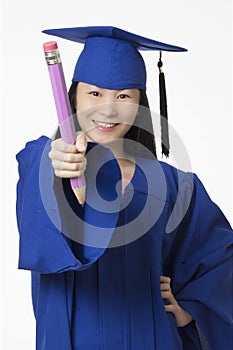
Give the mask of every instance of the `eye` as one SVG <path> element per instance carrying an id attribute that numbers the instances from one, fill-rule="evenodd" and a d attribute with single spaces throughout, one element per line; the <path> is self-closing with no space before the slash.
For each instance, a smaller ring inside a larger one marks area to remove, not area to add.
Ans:
<path id="1" fill-rule="evenodd" d="M 100 96 L 100 93 L 97 91 L 91 91 L 89 94 L 93 96 L 98 97 Z"/>
<path id="2" fill-rule="evenodd" d="M 130 98 L 129 95 L 125 94 L 120 94 L 117 98 L 119 99 L 123 99 Z"/>

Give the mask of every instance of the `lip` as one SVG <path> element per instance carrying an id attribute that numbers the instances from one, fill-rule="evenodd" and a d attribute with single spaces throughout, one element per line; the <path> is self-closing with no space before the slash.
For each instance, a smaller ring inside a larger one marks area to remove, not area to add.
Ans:
<path id="1" fill-rule="evenodd" d="M 93 122 L 98 130 L 105 131 L 111 131 L 115 129 L 119 124 L 120 123 L 112 123 L 108 122 L 98 121 L 93 120 Z"/>

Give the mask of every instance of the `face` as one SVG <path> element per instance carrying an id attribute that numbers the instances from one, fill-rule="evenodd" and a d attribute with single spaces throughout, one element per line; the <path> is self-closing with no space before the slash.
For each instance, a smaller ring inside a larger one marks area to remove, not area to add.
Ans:
<path id="1" fill-rule="evenodd" d="M 99 143 L 107 143 L 123 137 L 131 127 L 136 117 L 138 109 L 140 96 L 140 91 L 137 89 L 113 90 L 106 89 L 80 82 L 77 87 L 76 98 L 76 106 L 78 121 L 81 128 L 86 134 L 88 141 L 93 141 Z"/>

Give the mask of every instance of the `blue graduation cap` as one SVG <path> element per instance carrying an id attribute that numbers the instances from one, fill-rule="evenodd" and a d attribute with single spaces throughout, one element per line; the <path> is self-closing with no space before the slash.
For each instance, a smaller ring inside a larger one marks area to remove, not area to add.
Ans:
<path id="1" fill-rule="evenodd" d="M 107 26 L 93 26 L 89 27 L 83 27 L 65 28 L 42 30 L 43 33 L 63 38 L 69 40 L 84 44 L 84 48 L 77 61 L 74 72 L 72 81 L 77 82 L 82 82 L 108 89 L 120 90 L 124 89 L 135 88 L 142 90 L 146 90 L 146 69 L 144 61 L 139 51 L 143 50 L 170 51 L 176 52 L 187 51 L 185 48 L 164 43 L 137 35 L 115 27 Z M 158 64 L 160 71 L 160 113 L 167 121 L 167 112 L 166 93 L 164 75 L 162 71 L 161 54 Z M 168 129 L 167 123 L 162 122 L 162 143 L 166 147 L 161 151 L 168 156 L 169 152 Z"/>

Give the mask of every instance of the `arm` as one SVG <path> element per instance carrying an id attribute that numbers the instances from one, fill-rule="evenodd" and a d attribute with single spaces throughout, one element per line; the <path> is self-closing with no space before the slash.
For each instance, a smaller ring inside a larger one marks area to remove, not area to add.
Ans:
<path id="1" fill-rule="evenodd" d="M 175 298 L 172 292 L 171 285 L 171 278 L 164 276 L 160 276 L 160 288 L 162 297 L 166 302 L 164 306 L 166 311 L 170 312 L 174 315 L 180 336 L 182 340 L 183 348 L 190 350 L 199 350 L 203 349 L 200 336 L 195 322 L 192 316 L 183 308 L 179 304 Z"/>
<path id="2" fill-rule="evenodd" d="M 164 307 L 167 312 L 171 312 L 174 316 L 176 321 L 177 327 L 183 327 L 189 324 L 193 319 L 191 315 L 179 305 L 174 296 L 171 289 L 171 280 L 170 278 L 165 276 L 161 276 L 160 279 L 160 286 L 161 294 L 162 298 L 166 300 L 167 302 Z"/>
<path id="3" fill-rule="evenodd" d="M 202 333 L 208 344 L 214 350 L 220 350 L 224 348 L 230 348 L 232 345 L 232 332 L 233 328 L 232 315 L 232 254 L 233 238 L 232 229 L 229 223 L 217 205 L 211 201 L 204 187 L 196 175 L 194 175 L 193 187 L 188 174 L 184 179 L 180 191 L 179 189 L 180 196 L 174 217 L 179 216 L 187 199 L 191 192 L 191 199 L 190 204 L 186 213 L 184 213 L 182 222 L 171 233 L 164 235 L 164 244 L 163 248 L 164 260 L 163 270 L 165 275 L 170 277 L 172 282 L 172 292 L 180 306 L 192 316 L 198 328 Z"/>
<path id="4" fill-rule="evenodd" d="M 45 274 L 65 272 L 71 270 L 82 270 L 90 267 L 104 251 L 98 250 L 92 260 L 91 259 L 86 263 L 82 262 L 73 252 L 71 241 L 67 236 L 62 233 L 61 220 L 58 206 L 53 187 L 54 185 L 54 170 L 48 155 L 51 149 L 51 140 L 44 136 L 35 141 L 28 142 L 25 148 L 16 155 L 19 166 L 19 179 L 17 185 L 17 201 L 16 205 L 18 228 L 20 236 L 19 245 L 19 268 L 41 273 Z M 76 230 L 82 232 L 77 226 Z"/>

